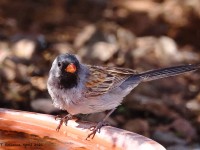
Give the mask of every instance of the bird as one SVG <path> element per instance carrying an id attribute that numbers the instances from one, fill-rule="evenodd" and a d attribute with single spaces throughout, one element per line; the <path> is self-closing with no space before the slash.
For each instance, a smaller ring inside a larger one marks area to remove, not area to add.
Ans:
<path id="1" fill-rule="evenodd" d="M 90 65 L 81 63 L 74 54 L 67 53 L 58 55 L 53 62 L 50 70 L 47 82 L 47 88 L 50 95 L 52 99 L 54 106 L 69 113 L 63 117 L 58 116 L 56 119 L 60 119 L 60 123 L 56 129 L 58 132 L 64 122 L 67 123 L 67 121 L 75 117 L 80 114 L 88 114 L 109 111 L 105 117 L 95 126 L 91 127 L 91 132 L 86 139 L 93 139 L 97 131 L 99 133 L 102 126 L 107 125 L 106 122 L 107 119 L 115 110 L 122 102 L 125 97 L 137 86 L 141 83 L 177 75 L 181 74 L 186 72 L 193 71 L 200 69 L 200 64 L 189 64 L 170 67 L 158 69 L 151 70 L 140 73 L 134 70 L 126 68 L 115 67 L 101 66 Z"/>

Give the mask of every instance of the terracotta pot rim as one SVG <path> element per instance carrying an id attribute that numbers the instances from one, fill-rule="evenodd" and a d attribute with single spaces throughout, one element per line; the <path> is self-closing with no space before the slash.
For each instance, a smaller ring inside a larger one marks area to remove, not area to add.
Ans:
<path id="1" fill-rule="evenodd" d="M 55 120 L 55 116 L 50 115 L 46 114 L 42 114 L 33 112 L 29 112 L 23 111 L 0 108 L 0 122 L 10 122 L 9 128 L 4 123 L 0 123 L 0 129 L 18 130 L 29 133 L 37 133 L 44 136 L 49 136 L 54 138 L 58 138 L 59 140 L 64 141 L 66 136 L 70 136 L 76 139 L 78 139 L 82 142 L 87 145 L 87 143 L 92 141 L 95 144 L 105 145 L 105 147 L 110 148 L 129 150 L 133 149 L 142 150 L 166 150 L 163 146 L 156 142 L 148 138 L 135 133 L 124 130 L 109 126 L 106 126 L 102 128 L 100 133 L 97 133 L 93 139 L 89 141 L 85 140 L 85 139 L 90 132 L 89 129 L 95 123 L 83 122 L 77 122 L 73 120 L 68 121 L 67 126 L 65 125 L 62 126 L 59 132 L 55 130 L 59 122 Z M 34 130 L 39 127 L 42 130 Z"/>

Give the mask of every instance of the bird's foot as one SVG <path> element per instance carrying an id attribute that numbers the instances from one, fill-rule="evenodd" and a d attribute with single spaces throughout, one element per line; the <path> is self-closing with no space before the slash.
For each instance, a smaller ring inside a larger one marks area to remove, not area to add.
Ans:
<path id="1" fill-rule="evenodd" d="M 102 121 L 100 122 L 95 126 L 91 126 L 90 129 L 91 133 L 87 136 L 86 140 L 90 139 L 89 138 L 93 139 L 97 132 L 100 133 L 101 128 L 104 126 L 108 126 L 109 124 L 109 123 Z"/>
<path id="2" fill-rule="evenodd" d="M 71 120 L 75 118 L 73 115 L 69 114 L 65 115 L 64 117 L 60 115 L 57 115 L 55 118 L 55 120 L 60 120 L 60 122 L 56 129 L 56 131 L 59 131 L 63 123 L 65 123 L 66 126 L 68 124 L 66 123 L 70 120 Z"/>

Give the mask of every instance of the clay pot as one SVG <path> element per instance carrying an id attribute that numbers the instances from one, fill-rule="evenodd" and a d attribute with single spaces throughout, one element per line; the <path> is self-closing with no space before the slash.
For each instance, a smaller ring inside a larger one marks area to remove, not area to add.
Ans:
<path id="1" fill-rule="evenodd" d="M 86 122 L 77 122 L 74 120 L 70 120 L 67 125 L 62 126 L 59 132 L 56 131 L 56 128 L 59 122 L 55 120 L 55 116 L 30 112 L 6 109 L 0 109 L 0 149 L 8 149 L 25 150 L 29 149 L 40 150 L 87 150 L 93 150 L 97 149 L 104 150 L 121 150 L 119 149 L 128 150 L 165 150 L 165 148 L 159 144 L 152 140 L 143 136 L 130 132 L 116 128 L 108 126 L 102 128 L 100 133 L 97 133 L 94 139 L 85 140 L 87 136 L 90 132 L 88 129 L 94 124 Z"/>

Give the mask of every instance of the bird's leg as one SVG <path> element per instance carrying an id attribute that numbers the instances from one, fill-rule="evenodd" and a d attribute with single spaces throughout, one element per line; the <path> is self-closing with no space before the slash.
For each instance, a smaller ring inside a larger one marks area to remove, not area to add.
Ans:
<path id="1" fill-rule="evenodd" d="M 68 120 L 70 120 L 76 118 L 72 115 L 70 114 L 65 115 L 64 117 L 60 115 L 56 116 L 55 119 L 56 120 L 60 120 L 60 122 L 56 129 L 56 131 L 59 131 L 63 123 L 65 123 L 67 125 Z"/>
<path id="2" fill-rule="evenodd" d="M 109 124 L 105 122 L 108 118 L 114 111 L 116 108 L 115 108 L 110 111 L 108 113 L 104 118 L 102 121 L 101 121 L 95 126 L 90 127 L 90 129 L 91 133 L 87 136 L 86 140 L 90 139 L 89 138 L 93 139 L 96 133 L 99 132 L 100 134 L 100 129 L 104 126 L 110 125 Z"/>

